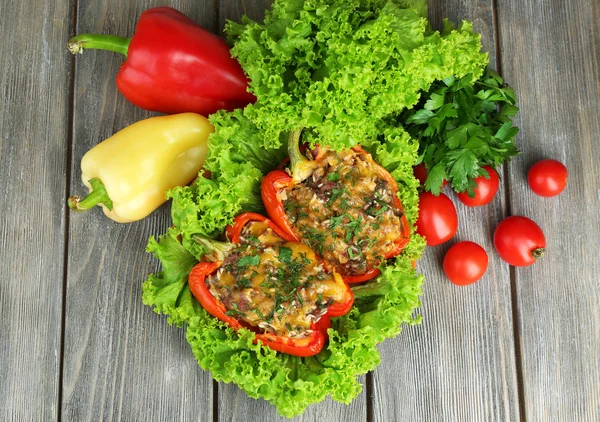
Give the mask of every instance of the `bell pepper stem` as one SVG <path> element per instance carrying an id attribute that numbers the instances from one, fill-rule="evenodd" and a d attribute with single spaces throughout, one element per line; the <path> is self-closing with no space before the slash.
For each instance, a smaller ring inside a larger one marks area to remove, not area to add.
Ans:
<path id="1" fill-rule="evenodd" d="M 69 208 L 75 211 L 79 211 L 79 212 L 88 210 L 99 204 L 105 205 L 111 212 L 113 208 L 113 203 L 109 196 L 103 183 L 98 178 L 94 178 L 89 180 L 90 185 L 92 186 L 92 190 L 86 197 L 82 199 L 78 196 L 70 196 L 67 201 Z"/>
<path id="2" fill-rule="evenodd" d="M 288 153 L 290 160 L 291 175 L 295 183 L 297 183 L 307 178 L 311 173 L 313 169 L 313 162 L 303 155 L 300 150 L 300 140 L 301 130 L 294 130 L 288 136 Z"/>
<path id="3" fill-rule="evenodd" d="M 193 237 L 195 241 L 200 244 L 206 249 L 207 253 L 205 256 L 208 260 L 213 262 L 218 261 L 223 261 L 228 253 L 233 249 L 235 245 L 231 243 L 227 242 L 223 242 L 201 236 L 197 235 Z"/>
<path id="4" fill-rule="evenodd" d="M 69 39 L 67 47 L 72 54 L 83 53 L 83 49 L 96 49 L 112 51 L 127 56 L 131 38 L 111 35 L 97 34 L 81 34 Z"/>
<path id="5" fill-rule="evenodd" d="M 302 163 L 309 160 L 300 152 L 299 143 L 301 134 L 301 130 L 296 130 L 289 133 L 288 138 L 288 152 L 292 168 L 296 167 Z"/>

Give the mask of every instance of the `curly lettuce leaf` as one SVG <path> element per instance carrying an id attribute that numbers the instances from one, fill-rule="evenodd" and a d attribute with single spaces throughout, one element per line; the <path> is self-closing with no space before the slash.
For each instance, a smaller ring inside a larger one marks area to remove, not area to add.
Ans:
<path id="1" fill-rule="evenodd" d="M 177 241 L 178 230 L 174 228 L 157 241 L 151 240 L 148 249 L 161 259 L 164 271 L 150 276 L 144 285 L 144 303 L 154 307 L 156 312 L 169 314 L 169 323 L 187 324 L 186 337 L 200 366 L 211 373 L 215 380 L 235 383 L 251 397 L 265 399 L 272 403 L 282 415 L 290 417 L 301 413 L 311 404 L 322 401 L 328 395 L 340 402 L 349 403 L 359 394 L 362 388 L 356 377 L 374 369 L 381 362 L 376 344 L 400 333 L 402 324 L 419 323 L 420 317 L 413 317 L 413 310 L 419 306 L 423 277 L 413 269 L 412 262 L 420 257 L 425 245 L 424 240 L 413 231 L 411 240 L 400 256 L 381 267 L 382 273 L 376 280 L 353 288 L 355 295 L 355 306 L 349 314 L 332 320 L 327 348 L 315 357 L 300 358 L 278 353 L 260 344 L 253 344 L 254 334 L 246 330 L 236 331 L 208 314 L 194 299 L 186 282 L 187 271 L 196 263 L 195 257 Z M 395 140 L 389 139 L 389 144 L 399 144 L 387 151 L 381 146 L 378 157 L 389 159 L 391 173 L 415 160 L 417 147 L 402 148 L 404 137 L 399 135 Z M 399 175 L 399 196 L 403 199 L 406 213 L 410 220 L 416 219 L 417 205 L 416 181 L 410 172 L 404 172 Z"/>
<path id="2" fill-rule="evenodd" d="M 240 110 L 229 113 L 221 112 L 211 116 L 211 122 L 215 127 L 215 132 L 209 137 L 209 149 L 203 170 L 211 173 L 210 178 L 199 176 L 191 186 L 178 187 L 168 192 L 168 197 L 173 198 L 172 213 L 173 224 L 179 229 L 184 247 L 199 260 L 204 254 L 205 250 L 192 239 L 196 235 L 213 237 L 223 232 L 224 228 L 240 213 L 245 211 L 264 212 L 260 191 L 260 182 L 264 174 L 277 166 L 285 157 L 287 144 L 283 141 L 277 143 L 273 142 L 270 148 L 264 145 L 258 129 L 249 119 L 243 116 Z"/>
<path id="3" fill-rule="evenodd" d="M 355 288 L 356 304 L 350 313 L 332 321 L 327 348 L 315 357 L 301 358 L 279 353 L 259 344 L 253 344 L 255 334 L 245 329 L 236 331 L 210 315 L 196 303 L 186 284 L 166 273 L 158 280 L 153 276 L 144 284 L 144 303 L 155 306 L 156 311 L 170 314 L 170 323 L 187 323 L 186 337 L 201 367 L 210 371 L 216 381 L 236 382 L 250 397 L 266 399 L 276 406 L 280 414 L 290 417 L 302 413 L 310 404 L 320 402 L 329 394 L 335 400 L 348 403 L 359 394 L 362 388 L 356 377 L 376 368 L 381 361 L 375 344 L 399 334 L 402 324 L 419 322 L 419 318 L 412 315 L 414 309 L 420 305 L 419 299 L 423 277 L 412 268 L 412 260 L 421 254 L 423 246 L 422 239 L 416 236 L 410 247 L 399 257 L 382 268 L 382 275 L 370 283 Z M 162 245 L 166 250 L 174 247 L 169 242 Z"/>
<path id="4" fill-rule="evenodd" d="M 316 0 L 303 2 L 277 1 L 262 24 L 247 20 L 242 24 L 229 22 L 227 27 L 233 46 L 232 53 L 240 62 L 251 79 L 250 89 L 260 99 L 255 105 L 244 110 L 244 114 L 257 125 L 266 144 L 277 142 L 281 133 L 300 128 L 310 129 L 309 140 L 340 149 L 349 147 L 378 135 L 378 120 L 395 115 L 418 102 L 422 91 L 427 91 L 433 82 L 452 76 L 462 77 L 470 74 L 476 78 L 480 76 L 488 62 L 487 54 L 480 52 L 480 36 L 474 33 L 470 23 L 464 21 L 460 28 L 445 35 L 431 31 L 421 11 L 401 6 L 407 2 L 351 0 Z M 417 7 L 419 2 L 408 2 Z"/>
<path id="5" fill-rule="evenodd" d="M 309 141 L 339 149 L 360 143 L 398 180 L 399 196 L 410 224 L 414 225 L 418 210 L 418 183 L 411 170 L 419 155 L 419 143 L 397 123 L 399 114 L 416 103 L 435 81 L 447 78 L 479 78 L 487 64 L 487 56 L 480 52 L 480 38 L 466 21 L 459 29 L 443 34 L 432 31 L 426 19 L 426 1 L 342 0 L 278 0 L 261 24 L 244 19 L 242 24 L 229 23 L 227 28 L 233 51 L 252 81 L 251 88 L 258 101 L 242 110 L 218 113 L 210 117 L 216 132 L 210 136 L 205 169 L 211 173 L 211 178 L 200 177 L 191 185 L 170 191 L 174 227 L 157 241 L 152 238 L 148 248 L 163 262 L 163 271 L 150 276 L 144 285 L 144 303 L 169 316 L 169 322 L 186 325 L 188 340 L 200 366 L 210 372 L 216 380 L 236 383 L 252 397 L 263 398 L 274 404 L 282 415 L 293 416 L 328 396 L 348 404 L 362 389 L 356 378 L 379 365 L 378 343 L 399 333 L 403 324 L 419 323 L 420 318 L 412 314 L 419 305 L 423 279 L 411 265 L 422 253 L 425 243 L 412 226 L 411 240 L 400 256 L 383 264 L 381 276 L 363 285 L 353 287 L 356 299 L 352 312 L 333 320 L 327 347 L 315 357 L 300 358 L 278 353 L 255 342 L 253 333 L 246 330 L 235 331 L 208 314 L 194 299 L 187 284 L 188 268 L 206 252 L 194 240 L 195 235 L 218 236 L 239 212 L 261 210 L 260 182 L 263 175 L 277 166 L 286 155 L 285 137 L 290 130 L 302 128 Z"/>
<path id="6" fill-rule="evenodd" d="M 160 236 L 158 242 L 154 237 L 150 238 L 146 251 L 153 254 L 161 263 L 164 270 L 155 274 L 151 274 L 143 286 L 142 300 L 144 304 L 152 306 L 156 312 L 169 315 L 169 322 L 180 325 L 194 315 L 202 308 L 192 296 L 187 283 L 187 277 L 192 268 L 198 261 L 181 243 L 178 239 L 178 230 L 170 228 L 165 235 Z"/>
<path id="7" fill-rule="evenodd" d="M 384 134 L 399 130 L 395 117 L 407 107 L 414 105 L 435 80 L 452 77 L 478 77 L 487 64 L 487 55 L 480 52 L 480 36 L 474 33 L 468 22 L 444 35 L 431 31 L 423 13 L 426 2 L 413 1 L 351 0 L 335 0 L 277 1 L 262 24 L 245 19 L 243 24 L 228 23 L 229 37 L 236 42 L 232 50 L 252 80 L 251 89 L 258 98 L 255 104 L 230 113 L 221 112 L 211 117 L 216 132 L 210 136 L 205 169 L 212 173 L 211 179 L 200 178 L 190 187 L 177 188 L 168 193 L 173 200 L 173 222 L 180 229 L 184 245 L 199 259 L 204 251 L 193 242 L 193 235 L 217 236 L 235 215 L 243 211 L 263 211 L 259 190 L 261 177 L 285 157 L 285 138 L 289 130 L 304 128 L 305 140 L 339 149 L 360 143 L 368 147 Z M 381 153 L 390 148 L 384 141 Z M 409 170 L 406 165 L 396 173 Z"/>
<path id="8" fill-rule="evenodd" d="M 169 315 L 169 322 L 179 325 L 187 324 L 186 336 L 201 367 L 210 371 L 216 381 L 236 382 L 250 397 L 266 399 L 276 406 L 280 414 L 290 417 L 302 413 L 309 404 L 320 402 L 328 395 L 341 402 L 348 403 L 359 394 L 362 388 L 356 377 L 375 368 L 381 361 L 375 344 L 399 334 L 402 324 L 418 323 L 421 319 L 412 315 L 415 308 L 419 306 L 423 277 L 413 269 L 412 262 L 420 256 L 424 247 L 424 240 L 413 232 L 411 240 L 400 256 L 382 267 L 382 275 L 369 283 L 353 288 L 355 295 L 355 306 L 349 314 L 332 320 L 332 327 L 329 331 L 329 343 L 326 349 L 315 357 L 300 358 L 278 353 L 260 344 L 253 344 L 255 334 L 246 330 L 235 331 L 206 312 L 193 297 L 187 284 L 187 275 L 197 260 L 178 240 L 178 229 L 172 228 L 157 241 L 151 238 L 148 248 L 163 263 L 163 271 L 150 276 L 143 286 L 143 301 L 157 312 Z M 409 216 L 416 211 L 416 202 L 406 209 Z M 400 195 L 415 188 L 405 188 L 402 182 Z M 401 181 L 409 180 L 412 176 L 404 176 Z"/>

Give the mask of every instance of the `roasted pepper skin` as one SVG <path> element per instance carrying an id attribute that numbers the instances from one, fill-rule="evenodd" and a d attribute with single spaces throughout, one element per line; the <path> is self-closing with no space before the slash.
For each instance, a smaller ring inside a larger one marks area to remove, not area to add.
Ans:
<path id="1" fill-rule="evenodd" d="M 329 318 L 345 314 L 351 309 L 354 298 L 352 291 L 348 288 L 346 298 L 343 302 L 333 304 L 327 308 L 327 313 L 311 326 L 312 333 L 304 338 L 298 339 L 266 333 L 257 333 L 255 342 L 260 340 L 264 345 L 274 350 L 291 355 L 303 357 L 316 355 L 321 351 L 327 340 L 327 330 L 330 326 Z M 211 293 L 205 282 L 205 278 L 216 271 L 221 265 L 220 261 L 214 262 L 200 262 L 192 269 L 188 277 L 188 282 L 191 292 L 209 314 L 228 324 L 235 330 L 242 328 L 253 329 L 251 327 L 244 325 L 238 320 L 226 314 L 227 310 L 224 305 L 215 298 Z M 244 213 L 235 218 L 233 224 L 227 227 L 226 231 L 228 239 L 233 243 L 239 242 L 241 232 L 244 226 L 251 221 L 257 221 L 266 222 L 275 233 L 287 241 L 294 241 L 294 238 L 290 236 L 265 217 L 255 213 Z"/>
<path id="2" fill-rule="evenodd" d="M 74 54 L 88 48 L 106 49 L 127 55 L 127 57 L 116 77 L 116 84 L 121 93 L 132 103 L 141 108 L 168 114 L 187 112 L 194 112 L 206 116 L 222 109 L 230 111 L 244 106 L 255 101 L 255 97 L 247 91 L 248 81 L 239 63 L 231 57 L 228 45 L 222 38 L 203 29 L 179 11 L 168 7 L 157 7 L 145 11 L 140 17 L 133 38 L 128 38 L 104 35 L 86 34 L 79 35 L 69 40 L 69 48 Z"/>
<path id="3" fill-rule="evenodd" d="M 139 220 L 147 216 L 166 201 L 166 191 L 174 187 L 188 184 L 196 177 L 203 164 L 207 151 L 207 138 L 215 130 L 205 117 L 192 113 L 185 113 L 175 115 L 154 117 L 134 123 L 94 147 L 85 154 L 81 162 L 82 176 L 83 182 L 91 191 L 87 198 L 81 200 L 77 197 L 69 197 L 69 205 L 73 210 L 82 211 L 97 205 L 101 205 L 105 214 L 115 221 L 123 223 Z M 106 195 L 99 195 L 91 185 L 92 180 L 99 182 L 106 191 Z"/>
<path id="4" fill-rule="evenodd" d="M 261 183 L 261 192 L 263 201 L 269 217 L 283 230 L 297 241 L 301 241 L 300 237 L 296 233 L 285 212 L 283 203 L 279 198 L 280 191 L 301 182 L 280 168 L 269 173 L 264 177 Z M 390 259 L 400 254 L 410 239 L 410 228 L 402 207 L 400 200 L 397 195 L 398 191 L 398 185 L 394 178 L 382 167 L 375 163 L 379 174 L 389 184 L 392 194 L 395 208 L 402 211 L 402 234 L 394 243 L 395 247 L 384 256 L 385 259 Z M 349 275 L 341 274 L 344 279 L 347 283 L 356 283 L 369 280 L 380 274 L 380 270 L 371 266 L 363 275 Z M 351 149 L 358 153 L 367 154 L 361 146 L 358 145 Z M 323 158 L 324 153 L 318 153 L 314 161 L 318 161 Z"/>

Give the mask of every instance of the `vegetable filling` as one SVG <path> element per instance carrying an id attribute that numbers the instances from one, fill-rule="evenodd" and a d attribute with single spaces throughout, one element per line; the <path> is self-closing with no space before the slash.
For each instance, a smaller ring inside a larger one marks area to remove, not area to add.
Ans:
<path id="1" fill-rule="evenodd" d="M 230 251 L 217 272 L 206 278 L 206 284 L 213 296 L 225 306 L 227 315 L 231 316 L 252 327 L 258 327 L 265 332 L 292 338 L 303 338 L 311 333 L 311 325 L 318 321 L 326 312 L 329 305 L 344 298 L 346 287 L 340 277 L 326 273 L 311 249 L 302 243 L 286 241 L 280 237 L 264 222 L 249 222 L 242 231 L 239 243 Z"/>
<path id="2" fill-rule="evenodd" d="M 296 184 L 281 191 L 281 197 L 287 217 L 301 238 L 338 272 L 349 275 L 362 275 L 372 266 L 377 266 L 385 259 L 386 255 L 395 249 L 395 242 L 402 234 L 402 211 L 394 206 L 393 193 L 389 184 L 376 169 L 376 165 L 367 153 L 350 150 L 339 152 L 327 150 L 322 160 L 314 161 L 315 167 L 311 175 L 300 184 Z"/>

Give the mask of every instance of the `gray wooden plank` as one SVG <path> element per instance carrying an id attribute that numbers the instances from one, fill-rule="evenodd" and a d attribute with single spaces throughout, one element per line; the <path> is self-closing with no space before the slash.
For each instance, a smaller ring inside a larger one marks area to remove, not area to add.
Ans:
<path id="1" fill-rule="evenodd" d="M 71 9 L 68 2 L 42 2 L 30 1 L 14 2 L 2 0 L 0 6 L 0 260 L 0 308 L 3 312 L 0 340 L 0 421 L 40 420 L 51 421 L 57 418 L 62 309 L 62 292 L 64 267 L 66 166 L 67 162 L 70 68 L 69 54 L 64 51 L 64 34 L 71 31 Z"/>
<path id="2" fill-rule="evenodd" d="M 274 406 L 263 400 L 249 398 L 244 391 L 233 384 L 226 384 L 220 383 L 218 387 L 219 407 L 218 420 L 222 422 L 227 421 L 243 422 L 262 421 L 277 422 L 292 421 L 297 422 L 320 421 L 366 421 L 366 394 L 364 389 L 354 400 L 351 404 L 347 405 L 335 401 L 329 398 L 320 403 L 308 407 L 303 414 L 292 418 L 286 418 L 279 415 Z M 364 376 L 358 380 L 364 384 Z"/>
<path id="3" fill-rule="evenodd" d="M 218 30 L 222 33 L 224 25 L 225 25 L 227 20 L 239 22 L 244 15 L 255 21 L 262 21 L 266 11 L 270 7 L 274 0 L 219 0 L 219 14 L 218 18 L 219 26 Z"/>
<path id="4" fill-rule="evenodd" d="M 559 420 L 600 421 L 600 291 L 597 278 L 600 271 L 600 212 L 598 207 L 600 196 L 600 151 L 597 146 L 600 133 L 600 5 L 597 1 L 505 1 L 498 5 L 501 54 L 504 72 L 511 80 L 521 98 L 519 122 L 521 129 L 519 140 L 524 155 L 510 165 L 511 214 L 528 216 L 538 223 L 545 233 L 548 245 L 546 256 L 532 267 L 515 269 L 517 292 L 526 420 Z M 562 161 L 570 171 L 567 189 L 555 198 L 539 198 L 527 186 L 526 177 L 529 166 L 544 157 Z"/>
<path id="5" fill-rule="evenodd" d="M 220 421 L 257 421 L 261 420 L 276 421 L 289 420 L 278 415 L 274 407 L 264 400 L 257 400 L 250 398 L 234 384 L 226 384 L 220 383 L 218 387 L 218 395 L 219 411 L 218 416 Z M 321 403 L 308 408 L 305 413 L 290 420 L 304 421 L 320 421 L 324 420 L 339 421 L 364 421 L 367 417 L 366 395 L 364 390 L 350 405 L 345 405 L 328 398 Z M 265 12 L 273 2 L 269 0 L 251 1 L 221 0 L 219 21 L 222 27 L 227 19 L 239 22 L 243 14 L 255 20 L 262 20 Z M 358 378 L 364 387 L 365 376 Z"/>
<path id="6" fill-rule="evenodd" d="M 195 420 L 212 421 L 213 391 L 211 377 L 199 368 L 184 335 L 184 330 L 168 326 L 165 317 L 157 315 L 141 302 L 141 288 L 147 274 L 157 269 L 158 263 L 144 250 L 148 237 L 164 233 L 171 223 L 168 206 L 164 206 L 143 221 L 124 225 L 113 222 L 105 217 L 99 208 L 87 213 L 70 215 L 68 275 L 64 361 L 63 417 L 69 421 L 99 420 L 132 421 Z M 115 54 L 90 50 L 77 58 L 75 86 L 73 160 L 71 186 L 72 192 L 82 192 L 80 161 L 84 153 L 97 143 L 130 124 L 152 114 L 132 106 L 116 90 L 114 79 L 123 59 Z M 157 1 L 82 1 L 78 5 L 77 33 L 91 32 L 132 35 L 139 15 L 146 9 L 166 3 Z M 214 2 L 197 2 L 184 0 L 168 3 L 209 29 L 213 29 L 215 16 Z M 69 35 L 64 33 L 64 43 Z"/>
<path id="7" fill-rule="evenodd" d="M 494 252 L 491 240 L 494 227 L 505 215 L 503 185 L 492 203 L 484 207 L 470 208 L 463 205 L 447 186 L 445 192 L 453 201 L 458 211 L 459 227 L 456 236 L 450 241 L 440 246 L 427 249 L 417 268 L 426 276 L 420 313 L 424 317 L 421 325 L 406 328 L 396 339 L 386 341 L 380 348 L 383 363 L 374 371 L 373 386 L 373 421 L 395 421 L 474 421 L 516 420 L 519 416 L 518 394 L 512 321 L 510 275 L 508 270 Z M 458 24 L 463 19 L 473 20 L 475 30 L 482 34 L 484 50 L 490 52 L 491 66 L 495 67 L 495 51 L 493 2 L 484 0 L 473 2 L 455 0 L 447 2 L 429 1 L 430 20 L 439 29 L 443 16 Z M 484 247 L 490 257 L 487 274 L 478 283 L 459 288 L 448 281 L 441 268 L 443 257 L 449 246 L 463 240 L 473 241 Z"/>

